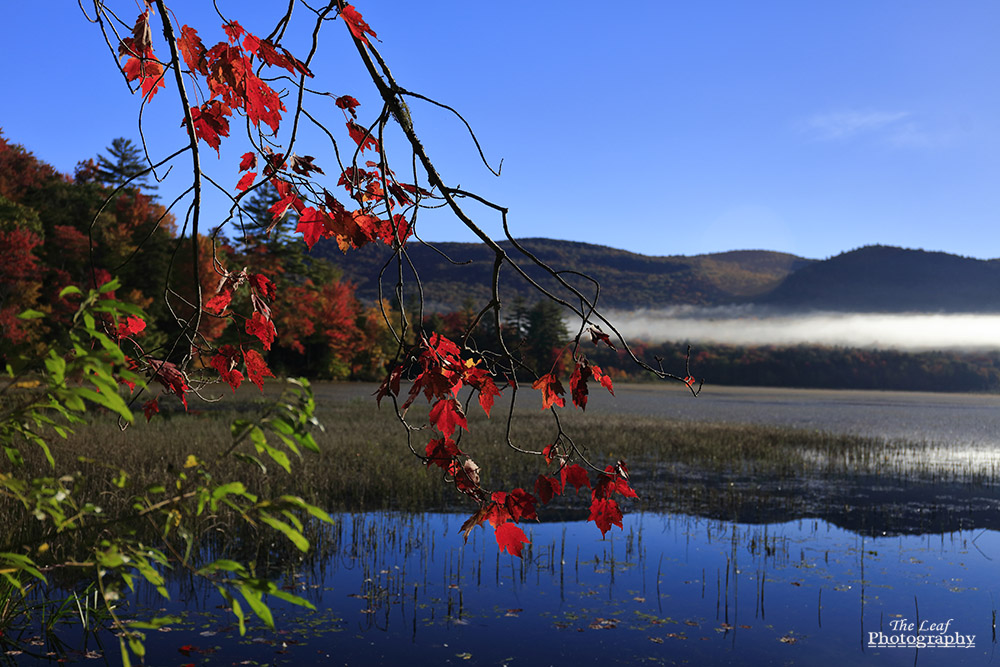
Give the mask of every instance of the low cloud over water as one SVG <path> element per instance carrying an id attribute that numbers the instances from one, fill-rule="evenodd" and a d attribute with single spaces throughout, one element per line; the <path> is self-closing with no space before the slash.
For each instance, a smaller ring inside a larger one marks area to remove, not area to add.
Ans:
<path id="1" fill-rule="evenodd" d="M 888 349 L 929 350 L 959 349 L 972 350 L 1000 349 L 1000 314 L 850 313 L 816 312 L 800 314 L 776 314 L 742 308 L 709 308 L 679 307 L 659 311 L 616 312 L 609 318 L 628 339 L 640 339 L 650 342 L 683 341 L 751 346 L 758 345 L 790 345 L 807 344 Z"/>

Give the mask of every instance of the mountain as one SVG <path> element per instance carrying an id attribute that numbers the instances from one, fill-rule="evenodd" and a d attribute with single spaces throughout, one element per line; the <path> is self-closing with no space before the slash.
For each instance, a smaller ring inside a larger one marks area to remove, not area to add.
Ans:
<path id="1" fill-rule="evenodd" d="M 814 261 L 785 253 L 753 250 L 693 256 L 653 257 L 593 244 L 539 238 L 519 239 L 517 243 L 555 270 L 570 270 L 591 276 L 600 282 L 600 302 L 604 308 L 632 309 L 685 305 L 713 305 L 743 303 L 770 292 L 792 273 Z M 480 243 L 410 244 L 407 249 L 408 259 L 417 270 L 428 305 L 433 310 L 458 310 L 466 300 L 484 304 L 490 297 L 489 286 L 493 268 L 493 253 Z M 344 256 L 333 243 L 320 242 L 312 252 L 339 265 L 345 277 L 356 285 L 360 297 L 366 300 L 378 297 L 377 276 L 392 254 L 386 247 L 370 245 Z M 507 303 L 520 296 L 530 303 L 538 300 L 538 293 L 526 280 L 506 265 L 501 272 L 502 297 Z M 517 261 L 532 280 L 552 290 L 557 286 L 556 281 L 508 242 L 501 242 L 505 252 Z M 563 277 L 586 294 L 594 294 L 594 285 L 574 273 Z M 392 295 L 398 271 L 394 264 L 382 281 L 383 295 Z M 413 272 L 404 266 L 404 280 L 412 284 Z"/>
<path id="2" fill-rule="evenodd" d="M 627 310 L 685 305 L 712 306 L 755 304 L 773 310 L 814 310 L 856 312 L 1000 312 L 1000 260 L 978 260 L 944 253 L 877 245 L 863 247 L 820 261 L 772 251 L 752 250 L 688 256 L 653 257 L 593 244 L 538 238 L 519 239 L 517 243 L 553 269 L 573 272 L 561 276 L 586 294 L 594 294 L 594 285 L 577 274 L 588 274 L 600 283 L 600 302 L 603 307 Z M 407 258 L 417 270 L 429 310 L 456 311 L 467 301 L 484 304 L 490 299 L 489 285 L 493 267 L 492 253 L 480 243 L 414 244 L 407 246 Z M 365 301 L 377 298 L 377 276 L 392 255 L 387 247 L 370 245 L 344 256 L 333 243 L 320 242 L 313 252 L 339 265 Z M 530 303 L 539 299 L 537 291 L 521 276 L 506 265 L 501 272 L 501 295 L 507 305 L 520 296 Z M 518 262 L 530 279 L 551 290 L 557 286 L 555 280 L 507 241 L 499 245 Z M 392 296 L 398 268 L 392 263 L 382 280 L 383 296 Z M 414 285 L 412 269 L 403 267 L 404 282 Z"/>
<path id="3" fill-rule="evenodd" d="M 756 298 L 757 303 L 770 305 L 789 310 L 816 309 L 835 311 L 870 312 L 1000 312 L 1000 261 L 974 259 L 943 253 L 876 245 L 853 250 L 824 261 L 812 263 L 787 276 L 784 281 L 767 294 Z"/>

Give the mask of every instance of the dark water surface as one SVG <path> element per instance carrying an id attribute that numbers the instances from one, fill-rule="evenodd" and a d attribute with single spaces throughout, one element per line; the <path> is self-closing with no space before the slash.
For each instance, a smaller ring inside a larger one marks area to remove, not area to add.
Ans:
<path id="1" fill-rule="evenodd" d="M 335 547 L 337 553 L 287 585 L 316 603 L 315 614 L 278 605 L 279 635 L 255 627 L 241 639 L 214 592 L 175 588 L 177 603 L 187 608 L 185 624 L 170 632 L 149 634 L 153 664 L 422 665 L 442 664 L 515 665 L 613 664 L 778 665 L 983 665 L 995 660 L 994 614 L 1000 598 L 1000 533 L 989 531 L 868 539 L 815 519 L 767 525 L 748 525 L 654 513 L 626 517 L 624 532 L 614 528 L 604 541 L 591 523 L 542 523 L 531 528 L 532 549 L 523 562 L 497 553 L 491 529 L 477 530 L 464 548 L 456 533 L 464 517 L 449 515 L 362 514 L 342 516 L 324 548 Z M 925 647 L 877 647 L 878 642 L 919 642 Z M 946 641 L 975 645 L 968 648 L 925 645 Z M 891 629 L 911 622 L 924 633 Z"/>

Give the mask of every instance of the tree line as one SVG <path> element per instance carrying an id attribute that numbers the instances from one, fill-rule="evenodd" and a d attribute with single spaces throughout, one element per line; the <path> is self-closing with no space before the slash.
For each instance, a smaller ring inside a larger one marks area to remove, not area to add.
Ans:
<path id="1" fill-rule="evenodd" d="M 144 309 L 147 325 L 137 339 L 148 353 L 169 359 L 178 323 L 191 313 L 171 313 L 163 296 L 171 272 L 175 277 L 170 289 L 179 293 L 181 303 L 195 303 L 195 289 L 187 255 L 176 251 L 187 239 L 179 232 L 175 216 L 164 207 L 147 172 L 141 149 L 129 139 L 115 138 L 103 154 L 79 162 L 71 176 L 61 173 L 0 133 L 0 241 L 6 252 L 0 267 L 0 359 L 43 349 L 46 342 L 57 338 L 76 309 L 72 295 L 59 296 L 65 286 L 101 287 L 117 276 L 123 286 L 115 297 Z M 292 237 L 297 220 L 293 210 L 266 235 L 249 231 L 235 239 L 216 239 L 216 252 L 203 252 L 200 272 L 203 294 L 217 294 L 224 277 L 215 268 L 220 257 L 229 265 L 253 264 L 285 297 L 274 304 L 272 316 L 280 333 L 267 355 L 268 366 L 277 373 L 327 379 L 378 379 L 395 347 L 380 314 L 389 304 L 361 304 L 352 286 L 330 262 L 310 258 L 301 240 Z M 241 334 L 228 318 L 214 318 L 198 332 L 214 345 L 236 344 Z M 272 188 L 261 188 L 244 208 L 264 219 L 271 217 L 265 212 L 279 198 Z M 21 319 L 19 314 L 30 309 L 47 314 L 47 318 Z M 212 240 L 200 236 L 198 242 L 211 251 Z"/>

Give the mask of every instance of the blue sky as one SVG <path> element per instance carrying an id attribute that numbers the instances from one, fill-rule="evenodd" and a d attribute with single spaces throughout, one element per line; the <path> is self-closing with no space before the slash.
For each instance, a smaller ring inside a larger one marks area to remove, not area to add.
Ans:
<path id="1" fill-rule="evenodd" d="M 469 0 L 410 3 L 357 1 L 356 6 L 379 36 L 381 50 L 401 85 L 454 106 L 472 123 L 491 163 L 504 159 L 501 179 L 483 169 L 463 127 L 447 113 L 413 102 L 416 125 L 444 177 L 510 208 L 512 233 L 598 243 L 653 255 L 691 254 L 763 247 L 819 259 L 875 242 L 986 258 L 1000 257 L 1000 56 L 996 43 L 1000 5 L 992 0 L 843 2 L 547 2 L 524 5 Z M 63 171 L 103 150 L 117 136 L 137 138 L 138 96 L 130 96 L 98 29 L 86 20 L 75 3 L 23 2 L 6 7 L 0 124 L 6 135 Z M 377 111 L 376 97 L 338 23 L 329 25 L 315 66 L 317 87 L 360 99 L 362 119 Z M 163 156 L 184 144 L 175 92 L 161 92 L 143 114 L 152 153 Z M 181 23 L 193 24 L 209 44 L 224 38 L 209 2 L 185 0 L 170 5 Z M 259 35 L 269 32 L 278 3 L 219 1 L 221 9 Z M 236 183 L 235 162 L 248 146 L 236 139 L 224 145 L 221 160 L 206 151 L 206 165 L 221 181 Z M 428 240 L 474 240 L 449 217 L 423 216 L 419 232 Z M 305 134 L 297 152 L 315 155 L 320 166 L 334 165 L 316 133 Z M 473 207 L 477 220 L 493 235 L 501 232 L 497 218 Z M 119 2 L 114 6 L 130 26 L 138 12 L 135 3 Z M 209 211 L 220 220 L 226 209 L 221 201 L 209 200 Z M 177 187 L 169 181 L 160 188 L 165 197 Z"/>

